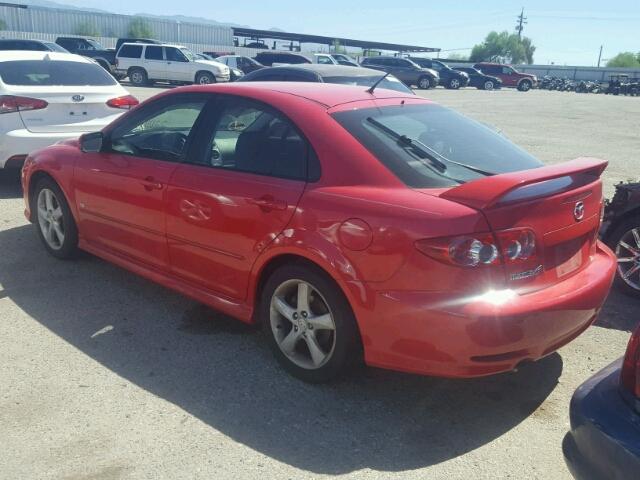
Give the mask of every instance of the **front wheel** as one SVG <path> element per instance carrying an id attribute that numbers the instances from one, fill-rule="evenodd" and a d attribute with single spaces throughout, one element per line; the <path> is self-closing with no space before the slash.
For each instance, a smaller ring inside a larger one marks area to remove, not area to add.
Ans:
<path id="1" fill-rule="evenodd" d="M 67 259 L 73 257 L 77 251 L 78 237 L 77 226 L 63 193 L 59 187 L 52 179 L 44 178 L 36 186 L 32 204 L 35 208 L 37 232 L 47 251 L 52 255 L 61 259 Z"/>
<path id="2" fill-rule="evenodd" d="M 529 81 L 525 80 L 521 82 L 520 83 L 517 88 L 518 88 L 519 91 L 526 92 L 530 90 L 532 86 L 532 83 Z"/>
<path id="3" fill-rule="evenodd" d="M 426 76 L 424 76 L 419 78 L 418 83 L 418 88 L 421 89 L 425 90 L 431 88 L 432 84 L 430 78 Z"/>
<path id="4" fill-rule="evenodd" d="M 448 88 L 456 90 L 460 88 L 461 84 L 459 79 L 455 78 L 452 78 L 448 83 Z"/>
<path id="5" fill-rule="evenodd" d="M 490 91 L 494 89 L 494 82 L 490 80 L 486 80 L 483 85 L 483 89 L 486 90 Z"/>
<path id="6" fill-rule="evenodd" d="M 634 296 L 640 297 L 640 217 L 631 217 L 616 228 L 610 237 L 608 243 L 615 253 L 617 258 L 617 270 L 615 282 L 616 286 L 625 293 Z"/>
<path id="7" fill-rule="evenodd" d="M 357 325 L 349 304 L 341 290 L 325 273 L 314 268 L 301 265 L 289 265 L 277 269 L 270 277 L 263 288 L 259 310 L 264 331 L 279 363 L 292 375 L 306 382 L 317 383 L 329 381 L 343 374 L 357 357 L 359 341 Z"/>
<path id="8" fill-rule="evenodd" d="M 207 72 L 202 72 L 204 73 L 199 73 L 196 78 L 196 83 L 200 85 L 206 85 L 211 84 L 216 82 L 215 78 L 212 74 Z"/>

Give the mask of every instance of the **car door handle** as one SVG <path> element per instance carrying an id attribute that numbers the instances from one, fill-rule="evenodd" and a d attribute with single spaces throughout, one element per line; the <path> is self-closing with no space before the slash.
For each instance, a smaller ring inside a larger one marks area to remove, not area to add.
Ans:
<path id="1" fill-rule="evenodd" d="M 259 198 L 251 198 L 247 200 L 249 204 L 255 205 L 259 207 L 264 211 L 279 210 L 285 210 L 287 207 L 287 203 L 281 200 L 278 200 L 273 197 L 269 195 L 264 196 Z"/>
<path id="2" fill-rule="evenodd" d="M 163 184 L 161 183 L 156 181 L 153 176 L 147 176 L 142 183 L 142 184 L 147 191 L 157 190 L 161 190 L 163 188 Z"/>

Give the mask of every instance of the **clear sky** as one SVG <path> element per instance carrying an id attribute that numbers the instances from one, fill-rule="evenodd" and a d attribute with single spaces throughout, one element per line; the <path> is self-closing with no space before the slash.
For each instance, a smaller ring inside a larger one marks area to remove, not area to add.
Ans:
<path id="1" fill-rule="evenodd" d="M 99 8 L 123 14 L 147 13 L 167 15 L 178 14 L 204 17 L 219 21 L 243 24 L 262 29 L 277 27 L 286 31 L 439 47 L 445 50 L 469 48 L 482 40 L 490 30 L 514 30 L 517 16 L 523 6 L 529 21 L 524 30 L 524 35 L 531 37 L 536 48 L 535 63 L 596 65 L 600 44 L 604 45 L 603 58 L 609 58 L 621 51 L 640 51 L 640 0 L 543 0 L 514 2 L 503 0 L 479 1 L 371 0 L 367 1 L 325 0 L 311 2 L 302 0 L 223 0 L 204 2 L 196 0 L 108 0 L 58 0 L 75 6 Z M 466 54 L 470 50 L 459 50 Z"/>

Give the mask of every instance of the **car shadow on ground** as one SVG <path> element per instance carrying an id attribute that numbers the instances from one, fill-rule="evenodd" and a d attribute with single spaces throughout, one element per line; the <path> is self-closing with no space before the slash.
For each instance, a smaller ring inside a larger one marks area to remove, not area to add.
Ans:
<path id="1" fill-rule="evenodd" d="M 20 181 L 20 169 L 10 168 L 6 169 L 0 169 L 0 199 L 18 198 L 22 197 L 22 189 Z"/>
<path id="2" fill-rule="evenodd" d="M 607 300 L 596 322 L 597 326 L 631 332 L 638 326 L 640 319 L 640 298 L 634 297 L 620 292 L 614 286 L 611 291 Z"/>
<path id="3" fill-rule="evenodd" d="M 174 404 L 232 439 L 276 460 L 318 474 L 341 474 L 365 468 L 384 471 L 402 471 L 437 464 L 478 448 L 509 431 L 533 413 L 554 389 L 564 365 L 558 353 L 511 373 L 473 380 L 437 379 L 363 368 L 355 375 L 331 385 L 307 385 L 289 376 L 278 367 L 258 329 L 230 319 L 186 298 L 84 253 L 74 261 L 59 261 L 46 254 L 29 224 L 0 232 L 0 242 L 4 253 L 0 258 L 0 292 L 47 329 L 126 380 Z M 82 383 L 91 383 L 91 378 L 82 378 Z"/>

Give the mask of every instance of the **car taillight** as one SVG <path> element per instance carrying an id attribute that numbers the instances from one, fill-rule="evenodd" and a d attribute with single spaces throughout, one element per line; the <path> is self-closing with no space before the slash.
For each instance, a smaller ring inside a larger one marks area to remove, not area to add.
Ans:
<path id="1" fill-rule="evenodd" d="M 43 109 L 48 106 L 48 102 L 40 99 L 25 97 L 6 95 L 2 95 L 0 98 L 0 114 Z"/>
<path id="2" fill-rule="evenodd" d="M 621 378 L 622 387 L 630 392 L 635 396 L 640 398 L 640 328 L 638 328 L 632 336 L 628 344 L 622 367 Z"/>
<path id="3" fill-rule="evenodd" d="M 528 229 L 513 229 L 515 230 L 499 231 L 494 234 L 488 233 L 481 234 L 420 240 L 415 243 L 417 250 L 437 260 L 457 266 L 470 267 L 517 263 L 525 261 L 536 256 L 536 238 L 534 232 Z"/>
<path id="4" fill-rule="evenodd" d="M 139 104 L 139 102 L 136 98 L 131 95 L 114 98 L 107 101 L 106 103 L 109 107 L 121 109 L 129 109 Z"/>

